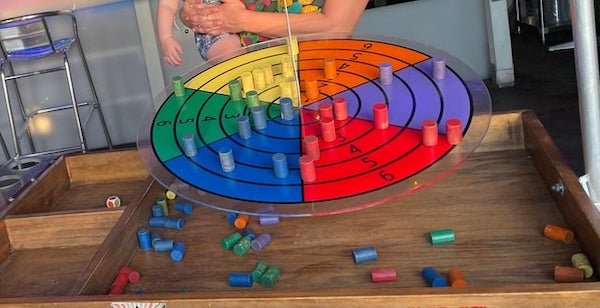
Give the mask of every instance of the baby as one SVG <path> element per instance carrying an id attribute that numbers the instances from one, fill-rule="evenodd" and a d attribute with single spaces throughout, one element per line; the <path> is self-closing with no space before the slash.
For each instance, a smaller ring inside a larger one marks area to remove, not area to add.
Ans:
<path id="1" fill-rule="evenodd" d="M 195 33 L 196 46 L 202 58 L 206 60 L 225 54 L 230 54 L 234 51 L 239 51 L 241 46 L 248 46 L 268 39 L 251 32 L 242 32 L 238 34 L 228 33 L 215 36 L 199 33 Z M 159 0 L 159 4 L 157 12 L 157 21 L 158 33 L 164 60 L 171 65 L 182 65 L 182 49 L 180 45 L 174 38 L 172 32 L 172 28 L 174 20 L 178 7 L 178 0 Z M 241 0 L 245 5 L 248 10 L 266 12 L 285 12 L 285 3 L 287 3 L 289 13 L 305 13 L 320 12 L 326 0 Z M 205 3 L 220 4 L 220 0 L 201 0 Z"/>
<path id="2" fill-rule="evenodd" d="M 157 29 L 163 57 L 164 61 L 170 65 L 174 66 L 178 66 L 183 63 L 182 58 L 183 51 L 180 44 L 173 36 L 173 26 L 179 3 L 179 0 L 159 0 L 157 11 Z M 207 34 L 195 33 L 195 39 L 197 48 L 203 60 L 207 60 L 240 49 L 240 35 L 227 33 L 216 36 L 212 36 Z M 217 4 L 221 1 L 215 0 L 201 0 L 205 3 L 210 3 Z"/>

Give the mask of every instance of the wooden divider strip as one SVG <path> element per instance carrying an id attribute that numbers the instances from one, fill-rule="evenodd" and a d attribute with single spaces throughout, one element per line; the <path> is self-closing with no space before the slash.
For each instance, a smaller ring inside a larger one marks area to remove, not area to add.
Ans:
<path id="1" fill-rule="evenodd" d="M 124 209 L 99 210 L 70 213 L 51 214 L 47 213 L 28 215 L 10 216 L 5 219 L 6 230 L 13 249 L 27 249 L 53 247 L 64 247 L 81 246 L 100 245 L 124 211 Z"/>
<path id="2" fill-rule="evenodd" d="M 103 152 L 66 156 L 65 158 L 70 180 L 72 184 L 100 183 L 117 181 L 120 182 L 132 180 L 143 180 L 149 176 L 148 170 L 141 160 L 137 151 L 129 149 L 130 150 Z"/>
<path id="3" fill-rule="evenodd" d="M 6 231 L 6 227 L 4 221 L 5 220 L 0 220 L 0 265 L 7 258 L 11 251 L 11 245 Z"/>
<path id="4" fill-rule="evenodd" d="M 137 231 L 141 228 L 147 226 L 147 222 L 151 215 L 151 208 L 156 198 L 160 196 L 164 196 L 164 189 L 150 177 L 146 181 L 146 185 L 147 189 L 138 201 L 131 203 L 120 218 L 99 248 L 97 252 L 82 273 L 81 277 L 74 284 L 68 295 L 83 295 L 106 294 L 120 267 L 128 264 L 138 248 L 137 239 Z"/>
<path id="5" fill-rule="evenodd" d="M 566 222 L 575 233 L 579 243 L 590 260 L 595 269 L 600 268 L 600 214 L 581 186 L 575 173 L 567 164 L 561 153 L 533 111 L 528 111 L 523 114 L 523 122 L 526 148 L 532 158 L 537 169 L 556 202 L 559 209 Z M 551 186 L 562 183 L 564 189 L 563 193 L 552 191 Z"/>
<path id="6" fill-rule="evenodd" d="M 70 183 L 65 162 L 63 158 L 59 158 L 53 165 L 40 176 L 41 180 L 32 187 L 27 193 L 20 196 L 13 203 L 13 209 L 8 212 L 9 215 L 26 214 L 40 212 L 47 212 L 64 194 L 70 186 Z"/>

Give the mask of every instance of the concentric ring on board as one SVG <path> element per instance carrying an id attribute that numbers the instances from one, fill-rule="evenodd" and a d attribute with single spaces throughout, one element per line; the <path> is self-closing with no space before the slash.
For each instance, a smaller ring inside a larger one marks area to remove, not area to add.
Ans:
<path id="1" fill-rule="evenodd" d="M 281 58 L 288 57 L 284 39 L 269 42 L 242 55 L 219 63 L 202 65 L 186 76 L 186 91 L 183 97 L 175 97 L 169 87 L 155 99 L 155 109 L 147 113 L 139 133 L 138 144 L 142 158 L 158 181 L 183 196 L 206 206 L 250 213 L 269 212 L 276 215 L 289 216 L 323 215 L 346 212 L 382 204 L 421 189 L 447 174 L 461 163 L 481 141 L 489 126 L 490 100 L 484 84 L 476 74 L 458 60 L 440 51 L 412 42 L 383 37 L 355 36 L 349 37 L 300 37 L 298 71 L 300 80 L 319 80 L 319 99 L 310 102 L 302 95 L 303 108 L 297 111 L 294 121 L 280 119 L 278 87 L 276 83 L 260 91 L 261 104 L 266 107 L 268 124 L 265 130 L 253 129 L 251 139 L 243 140 L 237 133 L 237 116 L 249 114 L 245 102 L 233 101 L 228 96 L 228 82 L 259 66 L 271 65 L 277 80 Z M 347 100 L 349 119 L 336 122 L 337 140 L 325 143 L 320 137 L 321 158 L 316 162 L 317 180 L 311 183 L 303 183 L 297 161 L 302 153 L 302 136 L 320 135 L 318 105 L 342 96 Z M 420 128 L 423 120 L 435 120 L 440 128 L 440 143 L 432 148 L 422 145 Z M 463 142 L 455 146 L 448 144 L 444 137 L 444 122 L 457 117 L 463 124 Z M 372 108 L 375 103 L 387 103 L 391 126 L 385 130 L 373 129 Z M 272 155 L 276 153 L 286 153 L 290 175 L 282 180 L 273 173 Z M 233 150 L 236 167 L 233 172 L 224 172 L 219 163 L 218 150 L 227 146 Z M 433 79 L 431 71 L 432 59 L 440 56 L 446 58 L 448 68 L 445 80 Z M 383 62 L 392 63 L 394 74 L 393 85 L 382 85 L 378 79 L 378 66 Z M 181 137 L 192 132 L 197 139 L 198 155 L 185 157 Z M 323 77 L 322 62 L 327 57 L 334 57 L 338 66 L 336 79 L 328 80 Z"/>

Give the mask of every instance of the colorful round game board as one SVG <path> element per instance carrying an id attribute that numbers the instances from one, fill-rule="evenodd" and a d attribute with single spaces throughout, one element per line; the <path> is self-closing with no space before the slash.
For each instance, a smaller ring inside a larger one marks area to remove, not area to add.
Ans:
<path id="1" fill-rule="evenodd" d="M 159 182 L 184 197 L 210 207 L 250 213 L 270 213 L 285 216 L 323 215 L 347 212 L 382 204 L 417 191 L 438 180 L 460 165 L 480 143 L 488 129 L 491 109 L 489 94 L 481 79 L 463 63 L 443 52 L 417 43 L 383 37 L 366 36 L 328 37 L 307 36 L 298 38 L 297 76 L 300 81 L 318 80 L 319 97 L 309 101 L 302 86 L 293 120 L 282 120 L 279 102 L 282 82 L 281 62 L 291 58 L 285 40 L 275 40 L 244 50 L 243 54 L 225 61 L 206 63 L 184 77 L 186 93 L 178 98 L 169 87 L 155 99 L 155 106 L 146 116 L 140 129 L 138 144 L 143 159 Z M 242 139 L 238 133 L 237 117 L 250 114 L 245 100 L 233 101 L 230 96 L 228 83 L 245 73 L 268 66 L 273 70 L 273 81 L 258 91 L 260 103 L 266 110 L 268 126 L 264 129 L 253 129 L 251 139 Z M 302 138 L 309 135 L 320 136 L 318 106 L 325 102 L 330 103 L 337 97 L 346 98 L 349 118 L 335 123 L 337 139 L 327 143 L 319 136 L 320 159 L 316 161 L 316 181 L 309 183 L 303 182 L 299 168 L 299 157 L 303 155 Z M 439 143 L 434 146 L 423 146 L 421 128 L 423 120 L 437 121 L 439 129 Z M 452 146 L 446 142 L 444 125 L 448 119 L 459 119 L 462 123 L 462 143 Z M 390 126 L 386 130 L 374 129 L 372 108 L 377 103 L 388 104 Z M 274 153 L 285 153 L 290 174 L 284 178 L 275 177 L 272 159 Z M 224 172 L 220 164 L 218 150 L 225 147 L 232 148 L 236 168 L 231 172 Z M 439 80 L 432 77 L 432 59 L 446 58 L 446 78 Z M 383 85 L 379 79 L 379 65 L 384 62 L 391 63 L 393 70 L 392 85 Z M 192 157 L 184 155 L 183 135 L 192 133 L 197 144 L 197 154 Z M 330 80 L 324 78 L 323 63 L 324 58 L 336 58 L 337 76 Z"/>

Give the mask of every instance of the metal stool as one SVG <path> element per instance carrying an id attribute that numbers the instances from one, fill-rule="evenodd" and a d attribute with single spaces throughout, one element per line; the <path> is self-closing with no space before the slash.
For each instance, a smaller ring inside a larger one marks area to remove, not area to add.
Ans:
<path id="1" fill-rule="evenodd" d="M 55 11 L 12 18 L 0 21 L 0 73 L 11 133 L 16 158 L 23 155 L 19 141 L 23 133 L 27 133 L 29 143 L 34 155 L 81 150 L 83 153 L 88 150 L 84 129 L 94 110 L 97 110 L 100 121 L 109 149 L 112 149 L 112 144 L 103 114 L 96 93 L 82 48 L 79 42 L 76 19 L 71 11 Z M 31 119 L 37 115 L 58 111 L 72 109 L 74 116 L 79 137 L 79 145 L 71 147 L 42 152 L 36 152 L 28 126 Z M 49 73 L 62 71 L 66 71 L 66 77 L 71 103 L 63 105 L 45 108 L 28 113 L 24 107 L 16 80 L 20 78 L 24 78 Z M 70 49 L 73 45 L 77 46 L 92 94 L 92 102 L 77 102 L 73 85 L 68 55 Z M 17 73 L 13 69 L 12 62 L 23 61 L 30 61 L 56 55 L 62 55 L 63 65 L 47 69 Z M 52 18 L 68 18 L 72 24 L 72 36 L 64 37 L 57 39 L 52 36 L 46 21 Z M 16 126 L 15 119 L 6 82 L 11 80 L 15 81 L 16 96 L 23 122 L 23 130 L 19 133 Z M 79 107 L 91 105 L 87 118 L 82 124 Z"/>

